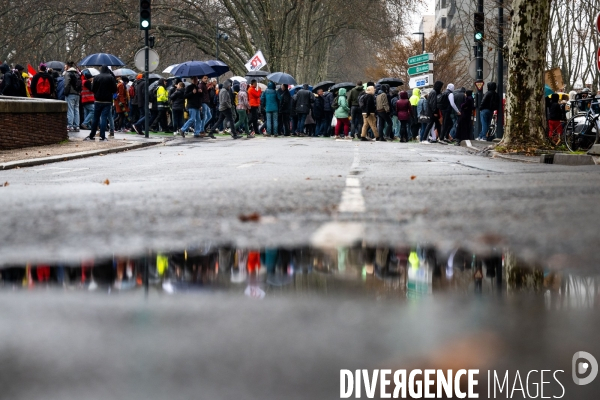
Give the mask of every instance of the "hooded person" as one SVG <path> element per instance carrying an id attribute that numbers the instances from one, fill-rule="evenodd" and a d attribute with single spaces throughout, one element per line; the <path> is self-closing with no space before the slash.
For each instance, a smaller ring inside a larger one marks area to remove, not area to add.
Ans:
<path id="1" fill-rule="evenodd" d="M 442 128 L 439 140 L 445 143 L 449 138 L 449 134 L 453 126 L 456 116 L 452 107 L 454 87 L 453 83 L 448 83 L 446 90 L 442 94 L 438 96 L 438 108 L 442 114 Z"/>
<path id="2" fill-rule="evenodd" d="M 407 91 L 401 91 L 399 97 L 399 99 L 396 103 L 396 112 L 398 119 L 400 123 L 400 142 L 407 142 L 410 140 L 409 135 L 409 129 L 410 121 L 413 119 L 412 115 L 412 107 L 408 95 Z"/>
<path id="3" fill-rule="evenodd" d="M 376 114 L 377 110 L 376 106 L 375 93 L 375 86 L 368 86 L 365 92 L 363 103 L 363 107 L 361 109 L 364 122 L 361 135 L 361 141 L 371 141 L 371 139 L 367 138 L 367 132 L 370 127 L 376 139 L 379 138 L 379 133 L 377 129 Z M 385 139 L 381 137 L 381 141 L 385 141 Z"/>
<path id="4" fill-rule="evenodd" d="M 278 92 L 279 96 L 279 102 L 280 130 L 284 136 L 290 136 L 290 120 L 292 109 L 292 97 L 289 91 L 289 88 L 287 84 L 283 84 Z"/>
<path id="5" fill-rule="evenodd" d="M 346 88 L 340 88 L 338 92 L 337 101 L 337 107 L 334 112 L 337 122 L 335 129 L 335 139 L 340 138 L 341 133 L 343 132 L 344 138 L 351 140 L 353 137 L 349 136 L 350 126 L 350 122 L 349 118 L 351 111 L 348 101 L 346 97 Z"/>
<path id="6" fill-rule="evenodd" d="M 0 72 L 2 75 L 2 81 L 0 84 L 0 95 L 8 96 L 17 97 L 19 92 L 19 85 L 17 80 L 17 76 L 11 71 L 9 66 L 5 63 L 0 65 Z"/>
<path id="7" fill-rule="evenodd" d="M 228 79 L 223 85 L 223 88 L 219 92 L 219 105 L 218 109 L 219 113 L 219 118 L 214 127 L 220 126 L 226 119 L 229 123 L 229 132 L 233 139 L 237 139 L 240 138 L 235 130 L 235 123 L 233 119 L 233 105 L 231 97 L 230 90 L 232 85 L 232 81 Z M 215 128 L 213 128 L 212 134 L 216 133 Z"/>
<path id="8" fill-rule="evenodd" d="M 465 94 L 465 99 L 460 108 L 460 115 L 458 119 L 457 127 L 456 132 L 456 145 L 460 145 L 460 142 L 464 140 L 470 140 L 472 132 L 472 123 L 471 118 L 474 108 L 474 100 L 472 94 L 474 93 L 470 90 L 467 90 Z"/>
<path id="9" fill-rule="evenodd" d="M 412 95 L 409 99 L 412 109 L 414 118 L 411 124 L 411 134 L 413 139 L 417 138 L 420 127 L 420 123 L 418 121 L 418 114 L 417 109 L 418 103 L 420 99 L 421 94 L 420 89 L 416 88 L 412 90 Z"/>
<path id="10" fill-rule="evenodd" d="M 248 118 L 248 115 L 251 109 L 249 102 L 247 90 L 248 86 L 246 82 L 241 82 L 239 92 L 238 91 L 236 110 L 238 117 L 237 123 L 235 125 L 235 132 L 238 132 L 239 128 L 243 126 L 246 132 L 247 138 L 251 138 L 255 136 L 250 134 Z"/>
<path id="11" fill-rule="evenodd" d="M 327 91 L 323 93 L 324 105 L 324 111 L 326 123 L 326 129 L 325 136 L 331 136 L 331 131 L 332 127 L 331 126 L 334 114 L 333 103 L 335 97 L 333 93 Z"/>
<path id="12" fill-rule="evenodd" d="M 42 63 L 39 67 L 39 71 L 33 77 L 31 83 L 31 91 L 32 97 L 37 98 L 41 98 L 50 99 L 54 98 L 56 92 L 56 88 L 55 81 L 47 71 L 46 64 Z"/>
<path id="13" fill-rule="evenodd" d="M 276 86 L 274 82 L 269 82 L 266 90 L 262 93 L 261 98 L 261 106 L 265 109 L 266 117 L 266 136 L 278 136 L 278 124 L 279 102 L 280 100 L 279 95 L 276 90 Z"/>
<path id="14" fill-rule="evenodd" d="M 362 81 L 358 81 L 357 86 L 350 90 L 347 95 L 348 104 L 351 110 L 351 136 L 358 137 L 359 133 L 362 132 L 362 127 L 363 123 L 362 116 L 362 112 L 359 103 L 359 97 L 364 93 L 364 89 Z"/>
<path id="15" fill-rule="evenodd" d="M 461 113 L 460 109 L 466 98 L 466 90 L 463 86 L 462 88 L 455 90 L 451 95 L 449 99 L 450 100 L 450 104 L 453 110 L 453 126 L 449 134 L 453 141 L 456 139 L 456 131 L 458 123 Z"/>
<path id="16" fill-rule="evenodd" d="M 91 131 L 89 136 L 84 140 L 94 140 L 98 126 L 100 127 L 100 141 L 104 141 L 107 140 L 105 133 L 107 124 L 109 120 L 109 115 L 112 111 L 113 97 L 117 90 L 117 84 L 113 74 L 111 72 L 107 66 L 102 66 L 98 75 L 94 77 L 92 85 L 92 91 L 94 94 L 95 101 L 94 106 L 94 116 L 92 122 Z"/>
<path id="17" fill-rule="evenodd" d="M 80 97 L 82 89 L 82 84 L 80 72 L 75 67 L 75 63 L 71 61 L 67 65 L 67 69 L 64 74 L 63 85 L 64 89 L 64 99 L 58 94 L 60 90 L 57 90 L 57 99 L 63 100 L 67 101 L 67 127 L 68 131 L 79 131 L 80 117 L 79 109 Z M 57 87 L 59 86 L 57 79 Z"/>
<path id="18" fill-rule="evenodd" d="M 497 92 L 496 93 L 497 84 L 494 82 L 489 82 L 487 85 L 488 90 L 483 97 L 481 101 L 480 108 L 481 127 L 482 129 L 477 140 L 483 141 L 487 140 L 487 134 L 492 118 L 494 111 L 498 111 L 498 104 L 499 104 Z"/>
<path id="19" fill-rule="evenodd" d="M 548 119 L 548 124 L 549 128 L 548 133 L 549 137 L 554 140 L 558 139 L 563 134 L 563 130 L 561 122 L 562 120 L 566 119 L 564 115 L 564 111 L 559 102 L 559 95 L 555 93 L 551 95 L 549 112 Z"/>
<path id="20" fill-rule="evenodd" d="M 380 138 L 377 139 L 385 142 L 386 136 L 389 140 L 393 140 L 392 131 L 393 122 L 390 116 L 390 102 L 388 97 L 389 89 L 389 85 L 385 84 L 380 85 L 381 90 L 376 99 L 376 109 L 378 124 L 378 129 L 381 134 Z"/>
<path id="21" fill-rule="evenodd" d="M 17 93 L 17 97 L 29 97 L 26 83 L 30 76 L 25 72 L 25 68 L 19 64 L 15 65 L 14 73 L 17 79 L 18 88 Z"/>
<path id="22" fill-rule="evenodd" d="M 304 83 L 302 89 L 298 90 L 294 96 L 296 103 L 296 112 L 298 116 L 298 120 L 297 131 L 298 136 L 303 136 L 304 127 L 306 119 L 312 108 L 312 106 L 315 100 L 313 93 L 309 91 L 309 85 Z"/>
<path id="23" fill-rule="evenodd" d="M 435 81 L 433 88 L 428 94 L 427 109 L 430 119 L 430 121 L 425 129 L 425 141 L 429 137 L 431 137 L 430 142 L 435 143 L 437 142 L 437 138 L 441 130 L 441 125 L 439 120 L 440 116 L 440 111 L 438 107 L 437 99 L 443 87 L 443 81 Z"/>
<path id="24" fill-rule="evenodd" d="M 184 124 L 185 97 L 185 85 L 182 81 L 175 83 L 174 90 L 170 91 L 169 98 L 171 104 L 171 108 L 173 119 L 172 121 L 175 134 L 177 134 L 178 130 L 182 128 Z"/>

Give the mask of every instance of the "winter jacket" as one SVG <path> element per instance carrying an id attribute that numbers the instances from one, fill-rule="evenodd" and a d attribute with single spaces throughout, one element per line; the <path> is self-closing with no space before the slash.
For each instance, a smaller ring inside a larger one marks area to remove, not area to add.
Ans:
<path id="1" fill-rule="evenodd" d="M 96 102 L 106 102 L 113 103 L 113 96 L 117 91 L 117 84 L 115 79 L 108 67 L 102 66 L 100 74 L 94 77 L 92 86 L 92 90 L 94 94 Z"/>
<path id="2" fill-rule="evenodd" d="M 285 90 L 281 89 L 279 95 L 280 102 L 279 105 L 279 113 L 291 114 L 292 110 L 292 97 L 289 91 L 290 90 Z"/>
<path id="3" fill-rule="evenodd" d="M 323 92 L 324 106 L 324 111 L 326 112 L 330 112 L 334 111 L 333 108 L 333 104 L 334 98 L 333 93 L 329 92 L 325 92 L 324 94 Z"/>
<path id="4" fill-rule="evenodd" d="M 460 89 L 453 92 L 453 100 L 455 105 L 458 109 L 460 112 L 462 104 L 466 101 L 466 96 L 465 92 Z"/>
<path id="5" fill-rule="evenodd" d="M 403 121 L 410 121 L 412 114 L 412 107 L 408 97 L 408 93 L 405 91 L 400 92 L 400 97 L 396 104 L 396 113 L 398 120 Z"/>
<path id="6" fill-rule="evenodd" d="M 325 118 L 325 100 L 324 96 L 316 96 L 314 101 L 313 110 L 313 117 L 318 120 L 319 119 Z"/>
<path id="7" fill-rule="evenodd" d="M 200 109 L 202 102 L 202 93 L 200 93 L 198 89 L 200 89 L 193 83 L 186 87 L 185 92 L 185 97 L 187 100 L 187 105 L 188 109 Z M 196 94 L 193 93 L 194 89 L 196 89 Z"/>
<path id="8" fill-rule="evenodd" d="M 48 99 L 52 98 L 54 93 L 56 89 L 54 80 L 51 75 L 46 72 L 37 72 L 32 79 L 30 88 L 31 90 L 32 97 L 42 98 L 46 98 Z M 49 81 L 50 89 L 50 94 L 39 94 L 37 90 L 39 79 L 46 79 Z"/>
<path id="9" fill-rule="evenodd" d="M 265 110 L 265 112 L 279 112 L 279 103 L 280 99 L 278 94 L 275 89 L 275 82 L 269 82 L 268 87 L 266 91 L 262 93 L 261 98 L 261 105 Z"/>
<path id="10" fill-rule="evenodd" d="M 388 93 L 382 92 L 377 96 L 376 101 L 376 107 L 378 112 L 389 112 L 390 110 L 390 103 L 387 94 Z"/>
<path id="11" fill-rule="evenodd" d="M 230 90 L 229 82 L 225 82 L 223 89 L 219 91 L 219 105 L 218 110 L 220 111 L 224 111 L 232 108 L 232 102 L 230 93 L 229 88 Z"/>
<path id="12" fill-rule="evenodd" d="M 240 85 L 240 91 L 238 92 L 237 103 L 236 109 L 241 110 L 250 110 L 250 106 L 248 98 L 248 94 L 247 90 L 248 86 L 247 83 L 243 82 Z"/>
<path id="13" fill-rule="evenodd" d="M 489 82 L 487 86 L 488 90 L 483 97 L 482 102 L 481 100 L 480 110 L 485 110 L 498 111 L 498 103 L 497 94 L 496 90 L 497 86 L 495 82 Z"/>
<path id="14" fill-rule="evenodd" d="M 117 97 L 114 102 L 115 109 L 117 113 L 129 112 L 129 94 L 125 84 L 121 81 L 117 86 Z"/>
<path id="15" fill-rule="evenodd" d="M 91 90 L 92 84 L 91 80 L 87 80 L 83 79 L 82 85 L 81 100 L 82 104 L 86 104 L 93 103 L 95 100 L 94 96 Z"/>
<path id="16" fill-rule="evenodd" d="M 76 82 L 82 78 L 78 71 L 74 68 L 69 68 L 64 75 L 64 96 L 73 95 L 81 95 L 76 89 Z M 57 85 L 58 87 L 58 80 Z M 58 92 L 57 95 L 58 98 Z"/>
<path id="17" fill-rule="evenodd" d="M 160 103 L 167 103 L 169 98 L 168 90 L 163 86 L 161 85 L 159 85 L 157 91 L 157 102 Z"/>
<path id="18" fill-rule="evenodd" d="M 18 78 L 15 74 L 10 71 L 10 67 L 5 63 L 0 64 L 0 72 L 2 76 L 2 81 L 0 84 L 0 95 L 17 97 L 18 95 L 17 84 L 16 79 Z"/>
<path id="19" fill-rule="evenodd" d="M 373 86 L 369 86 L 366 90 L 366 94 L 364 100 L 364 106 L 361 111 L 368 116 L 375 113 L 377 109 L 376 108 L 376 102 L 374 94 L 375 93 L 375 89 Z"/>
<path id="20" fill-rule="evenodd" d="M 430 117 L 434 114 L 438 114 L 437 96 L 440 93 L 443 86 L 443 82 L 437 80 L 434 84 L 433 89 L 428 95 L 428 110 Z"/>
<path id="21" fill-rule="evenodd" d="M 65 80 L 62 76 L 56 79 L 56 99 L 59 100 L 65 101 Z"/>
<path id="22" fill-rule="evenodd" d="M 308 114 L 312 107 L 312 105 L 315 101 L 314 95 L 310 91 L 306 89 L 301 89 L 293 96 L 296 100 L 296 112 L 299 114 Z"/>
<path id="23" fill-rule="evenodd" d="M 211 103 L 210 92 L 207 84 L 202 81 L 201 80 L 198 86 L 201 91 L 202 91 L 201 96 L 201 103 L 204 104 L 209 104 Z"/>
<path id="24" fill-rule="evenodd" d="M 136 90 L 135 88 L 136 94 L 137 104 L 140 109 L 143 109 L 145 106 L 145 95 L 146 89 L 144 80 L 138 80 L 136 84 Z"/>
<path id="25" fill-rule="evenodd" d="M 257 88 L 252 87 L 251 85 L 248 89 L 248 93 L 249 103 L 251 107 L 260 107 L 260 100 L 262 93 L 261 89 L 257 87 Z"/>
<path id="26" fill-rule="evenodd" d="M 347 95 L 348 102 L 350 107 L 352 107 L 359 106 L 358 99 L 360 95 L 364 90 L 363 86 L 357 86 L 351 90 L 350 91 Z"/>
<path id="27" fill-rule="evenodd" d="M 416 88 L 414 89 L 413 90 L 412 95 L 409 100 L 411 105 L 416 107 L 417 106 L 420 99 L 420 89 Z"/>
<path id="28" fill-rule="evenodd" d="M 346 90 L 345 88 L 341 88 L 338 93 L 337 101 L 338 105 L 337 109 L 335 111 L 335 117 L 340 119 L 343 118 L 348 118 L 350 114 L 350 109 L 348 101 L 346 97 Z"/>
<path id="29" fill-rule="evenodd" d="M 181 89 L 177 89 L 173 91 L 169 97 L 171 101 L 172 105 L 171 106 L 172 110 L 184 110 L 185 106 L 185 88 Z"/>
<path id="30" fill-rule="evenodd" d="M 417 105 L 417 118 L 418 118 L 422 115 L 429 116 L 427 100 L 424 98 L 421 99 L 420 99 Z"/>

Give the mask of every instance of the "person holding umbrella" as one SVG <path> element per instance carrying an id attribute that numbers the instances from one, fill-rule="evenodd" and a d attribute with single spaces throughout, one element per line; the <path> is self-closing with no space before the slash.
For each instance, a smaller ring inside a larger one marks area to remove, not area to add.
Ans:
<path id="1" fill-rule="evenodd" d="M 254 136 L 250 134 L 249 128 L 248 117 L 248 113 L 250 110 L 250 105 L 248 100 L 248 96 L 247 89 L 248 86 L 246 82 L 240 82 L 240 90 L 238 93 L 238 99 L 236 108 L 238 116 L 238 120 L 235 126 L 235 133 L 243 125 L 248 139 L 249 138 L 253 138 Z"/>
<path id="2" fill-rule="evenodd" d="M 93 78 L 92 91 L 94 94 L 95 99 L 94 108 L 94 117 L 92 123 L 90 135 L 83 140 L 94 140 L 98 126 L 100 126 L 100 141 L 104 141 L 108 140 L 105 135 L 107 122 L 112 109 L 113 100 L 113 96 L 117 91 L 117 85 L 114 77 L 107 66 L 102 66 L 100 74 Z"/>
<path id="3" fill-rule="evenodd" d="M 204 75 L 201 79 L 199 86 L 199 91 L 201 94 L 201 103 L 202 123 L 200 127 L 200 133 L 201 135 L 205 133 L 206 127 L 209 122 L 212 118 L 211 109 L 210 105 L 211 105 L 210 89 L 208 84 L 209 80 L 208 76 Z"/>
<path id="4" fill-rule="evenodd" d="M 219 119 L 215 125 L 216 128 L 227 119 L 229 123 L 229 127 L 231 136 L 235 139 L 240 138 L 235 130 L 235 123 L 233 119 L 232 108 L 233 106 L 230 93 L 230 90 L 232 82 L 228 79 L 223 85 L 223 89 L 219 91 L 219 110 L 220 114 Z M 212 136 L 216 131 L 213 127 Z"/>
<path id="5" fill-rule="evenodd" d="M 180 130 L 179 133 L 182 137 L 185 137 L 185 132 L 194 124 L 194 138 L 200 138 L 200 129 L 202 126 L 202 119 L 200 110 L 202 106 L 202 94 L 198 86 L 199 80 L 197 76 L 192 77 L 192 82 L 185 90 L 185 97 L 187 100 L 187 104 L 189 115 L 189 119 Z M 216 139 L 212 133 L 210 133 L 208 138 Z"/>
<path id="6" fill-rule="evenodd" d="M 160 78 L 158 83 L 158 87 L 156 93 L 157 114 L 155 118 L 152 122 L 151 126 L 159 122 L 163 132 L 167 133 L 171 133 L 168 127 L 167 115 L 167 111 L 169 107 L 169 95 L 166 87 L 167 83 L 165 78 Z"/>
<path id="7" fill-rule="evenodd" d="M 305 127 L 305 123 L 314 102 L 315 102 L 315 98 L 313 94 L 309 91 L 309 84 L 304 84 L 302 88 L 294 94 L 294 98 L 296 102 L 296 112 L 298 116 L 297 135 L 300 136 L 304 136 L 303 132 Z"/>
<path id="8" fill-rule="evenodd" d="M 261 99 L 261 106 L 265 109 L 266 115 L 266 124 L 267 122 L 266 135 L 267 137 L 271 136 L 276 137 L 278 136 L 278 119 L 280 96 L 276 91 L 274 82 L 269 82 L 267 90 L 262 94 Z"/>

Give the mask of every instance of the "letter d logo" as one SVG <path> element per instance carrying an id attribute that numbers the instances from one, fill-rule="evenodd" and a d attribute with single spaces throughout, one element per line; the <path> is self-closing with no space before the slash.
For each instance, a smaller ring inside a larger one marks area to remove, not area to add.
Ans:
<path id="1" fill-rule="evenodd" d="M 591 383 L 596 377 L 598 373 L 598 363 L 594 356 L 589 353 L 582 351 L 578 351 L 580 352 L 575 353 L 572 359 L 572 376 L 575 384 L 580 385 L 586 385 Z M 581 375 L 586 373 L 590 371 L 588 376 L 585 378 L 579 378 L 577 374 Z M 582 362 L 578 364 L 578 360 L 585 358 L 586 362 Z"/>

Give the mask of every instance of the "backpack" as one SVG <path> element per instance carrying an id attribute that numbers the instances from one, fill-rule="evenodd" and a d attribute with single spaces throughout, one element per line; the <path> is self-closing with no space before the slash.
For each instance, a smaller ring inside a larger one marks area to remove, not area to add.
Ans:
<path id="1" fill-rule="evenodd" d="M 71 78 L 70 82 L 73 89 L 75 90 L 76 94 L 80 94 L 82 90 L 82 83 L 81 78 L 78 74 L 74 72 L 70 72 L 71 76 Z"/>
<path id="2" fill-rule="evenodd" d="M 17 75 L 10 71 L 4 75 L 4 88 L 1 94 L 8 96 L 19 96 L 20 91 L 21 89 L 19 83 L 23 81 L 17 77 Z M 8 79 L 10 79 L 10 87 L 8 84 Z"/>
<path id="3" fill-rule="evenodd" d="M 364 109 L 366 105 L 366 92 L 363 91 L 359 96 L 358 99 L 358 103 L 361 110 L 365 110 Z"/>
<path id="4" fill-rule="evenodd" d="M 339 106 L 339 101 L 338 103 L 339 96 L 340 95 L 336 96 L 332 104 L 332 109 L 336 111 Z"/>
<path id="5" fill-rule="evenodd" d="M 51 87 L 49 79 L 46 77 L 40 76 L 36 84 L 36 91 L 38 95 L 51 95 Z"/>
<path id="6" fill-rule="evenodd" d="M 444 91 L 444 92 L 438 95 L 437 96 L 437 106 L 439 110 L 446 110 L 450 107 L 449 96 L 448 98 L 449 94 L 448 91 Z"/>

